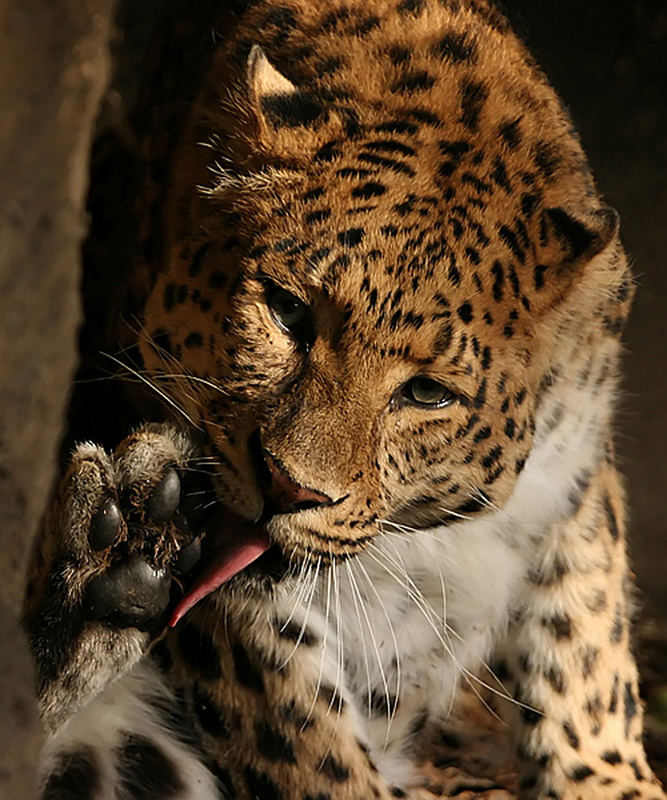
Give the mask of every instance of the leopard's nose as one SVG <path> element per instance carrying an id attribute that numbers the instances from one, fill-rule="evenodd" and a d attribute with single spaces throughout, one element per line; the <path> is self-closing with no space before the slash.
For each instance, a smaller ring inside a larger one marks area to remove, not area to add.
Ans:
<path id="1" fill-rule="evenodd" d="M 328 495 L 298 483 L 288 472 L 278 459 L 266 450 L 262 450 L 263 459 L 267 469 L 267 485 L 265 489 L 265 494 L 275 509 L 280 513 L 292 513 L 331 504 L 332 500 Z"/>

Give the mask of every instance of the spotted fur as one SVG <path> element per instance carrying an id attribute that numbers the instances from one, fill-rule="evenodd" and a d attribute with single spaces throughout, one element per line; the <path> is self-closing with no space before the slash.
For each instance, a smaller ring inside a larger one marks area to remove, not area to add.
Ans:
<path id="1" fill-rule="evenodd" d="M 170 176 L 163 228 L 165 260 L 146 300 L 140 346 L 147 373 L 180 411 L 179 424 L 203 430 L 221 501 L 243 517 L 257 519 L 265 507 L 257 453 L 267 453 L 291 481 L 328 502 L 270 515 L 265 527 L 291 570 L 278 583 L 257 572 L 241 575 L 178 626 L 158 648 L 198 744 L 172 751 L 175 765 L 207 762 L 222 791 L 234 797 L 327 800 L 404 797 L 425 784 L 427 747 L 441 746 L 429 789 L 489 798 L 655 800 L 665 797 L 646 761 L 642 744 L 642 713 L 629 626 L 633 597 L 626 553 L 625 500 L 614 462 L 611 425 L 618 388 L 619 338 L 634 290 L 614 212 L 603 203 L 567 112 L 503 17 L 486 0 L 263 0 L 235 4 L 220 23 L 220 43 Z M 460 685 L 489 691 L 499 712 L 512 719 L 512 757 L 485 770 L 460 743 L 474 715 L 461 706 Z M 161 722 L 150 723 L 158 739 L 146 739 L 146 722 L 114 721 L 124 744 L 107 744 L 105 759 L 153 765 L 166 757 Z M 270 313 L 271 292 L 287 291 L 308 309 L 299 326 L 286 331 Z M 447 389 L 440 407 L 419 406 L 406 388 L 418 376 Z M 76 736 L 76 716 L 65 727 L 74 767 L 91 775 L 91 756 Z M 212 796 L 186 786 L 180 765 L 165 796 Z M 44 794 L 64 768 L 54 755 Z M 144 691 L 131 671 L 117 685 Z M 102 691 L 88 708 L 108 703 Z M 50 753 L 63 752 L 57 732 Z"/>

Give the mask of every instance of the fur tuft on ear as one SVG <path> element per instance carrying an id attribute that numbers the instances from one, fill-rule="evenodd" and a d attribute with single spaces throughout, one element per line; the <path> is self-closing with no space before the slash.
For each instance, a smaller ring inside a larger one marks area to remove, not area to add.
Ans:
<path id="1" fill-rule="evenodd" d="M 287 95 L 297 92 L 297 88 L 270 63 L 261 45 L 254 44 L 251 49 L 247 61 L 247 81 L 250 98 L 254 102 L 260 102 L 262 97 L 273 95 Z"/>
<path id="2" fill-rule="evenodd" d="M 271 64 L 260 45 L 253 45 L 247 61 L 247 80 L 249 97 L 262 134 L 267 134 L 269 129 L 290 128 L 313 125 L 325 112 L 324 107 L 310 96 L 300 90 Z"/>

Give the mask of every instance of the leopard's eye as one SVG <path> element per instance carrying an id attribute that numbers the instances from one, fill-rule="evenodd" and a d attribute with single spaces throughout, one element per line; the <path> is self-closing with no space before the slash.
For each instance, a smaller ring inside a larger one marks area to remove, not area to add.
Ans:
<path id="1" fill-rule="evenodd" d="M 285 290 L 278 287 L 269 287 L 267 291 L 267 303 L 273 317 L 280 327 L 288 331 L 290 331 L 304 320 L 309 308 L 298 298 Z"/>
<path id="2" fill-rule="evenodd" d="M 416 377 L 405 384 L 403 388 L 403 394 L 405 399 L 417 405 L 437 408 L 441 408 L 453 401 L 454 397 L 450 391 L 442 384 L 436 381 L 426 377 Z"/>

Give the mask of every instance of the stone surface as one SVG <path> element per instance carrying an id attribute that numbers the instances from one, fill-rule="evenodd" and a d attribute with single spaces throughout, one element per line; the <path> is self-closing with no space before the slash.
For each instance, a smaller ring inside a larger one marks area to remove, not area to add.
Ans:
<path id="1" fill-rule="evenodd" d="M 108 70 L 108 46 L 113 0 L 0 0 L 0 107 L 2 111 L 0 145 L 0 643 L 0 797 L 28 799 L 34 792 L 33 773 L 39 737 L 34 713 L 33 674 L 23 634 L 19 626 L 25 571 L 32 543 L 54 477 L 55 457 L 76 358 L 76 336 L 79 320 L 80 243 L 86 229 L 84 210 L 91 137 Z"/>

